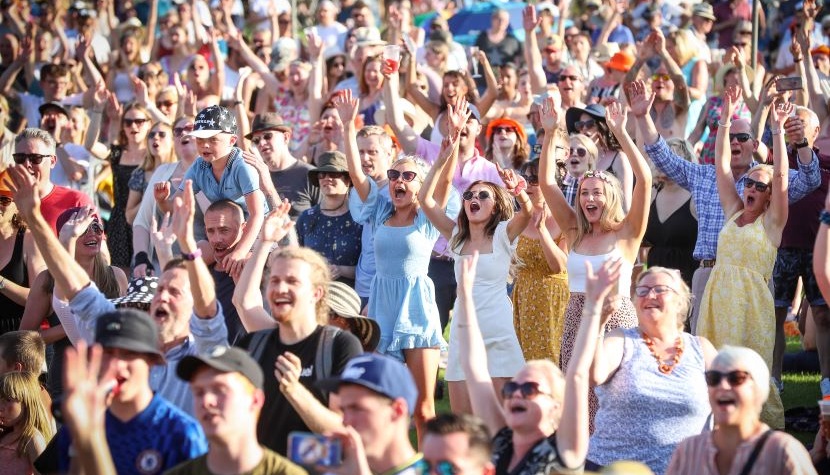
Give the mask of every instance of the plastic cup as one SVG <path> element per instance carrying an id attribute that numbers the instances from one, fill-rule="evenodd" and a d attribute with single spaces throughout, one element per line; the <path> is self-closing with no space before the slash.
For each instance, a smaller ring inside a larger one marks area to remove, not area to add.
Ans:
<path id="1" fill-rule="evenodd" d="M 392 71 L 393 73 L 398 71 L 400 62 L 401 51 L 401 47 L 397 45 L 386 45 L 383 50 L 383 55 L 385 63 Z"/>

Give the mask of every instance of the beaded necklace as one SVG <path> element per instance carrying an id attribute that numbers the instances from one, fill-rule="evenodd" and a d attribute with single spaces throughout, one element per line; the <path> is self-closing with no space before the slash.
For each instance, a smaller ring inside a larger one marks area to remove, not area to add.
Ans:
<path id="1" fill-rule="evenodd" d="M 678 336 L 675 342 L 675 353 L 671 360 L 671 364 L 664 362 L 654 349 L 654 341 L 643 331 L 641 331 L 641 335 L 650 352 L 657 362 L 659 371 L 664 374 L 670 374 L 679 363 L 679 361 L 683 353 L 683 347 L 682 334 Z"/>

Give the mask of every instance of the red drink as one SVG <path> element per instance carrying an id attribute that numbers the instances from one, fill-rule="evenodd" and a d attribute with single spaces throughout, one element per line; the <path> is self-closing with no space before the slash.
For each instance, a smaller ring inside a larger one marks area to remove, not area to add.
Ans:
<path id="1" fill-rule="evenodd" d="M 398 71 L 399 67 L 399 61 L 394 59 L 390 59 L 386 58 L 385 61 L 386 66 L 390 69 L 391 69 L 392 74 Z"/>

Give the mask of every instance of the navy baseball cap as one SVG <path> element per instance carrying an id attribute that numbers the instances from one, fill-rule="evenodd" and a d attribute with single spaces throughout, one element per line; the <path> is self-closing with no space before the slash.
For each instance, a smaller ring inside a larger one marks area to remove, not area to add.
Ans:
<path id="1" fill-rule="evenodd" d="M 224 373 L 237 372 L 246 378 L 257 388 L 263 388 L 264 375 L 260 365 L 246 352 L 238 348 L 218 346 L 205 355 L 189 355 L 182 359 L 177 366 L 176 371 L 180 379 L 190 382 L 197 371 L 201 368 L 206 366 Z"/>
<path id="2" fill-rule="evenodd" d="M 197 138 L 210 138 L 220 133 L 227 133 L 235 135 L 238 133 L 238 128 L 235 114 L 230 111 L 226 108 L 218 105 L 213 105 L 201 110 L 195 118 L 193 131 L 188 134 Z"/>
<path id="3" fill-rule="evenodd" d="M 391 399 L 403 398 L 407 404 L 410 416 L 412 415 L 417 401 L 418 391 L 413 378 L 407 367 L 399 361 L 388 356 L 374 353 L 365 353 L 349 360 L 339 377 L 323 379 L 315 383 L 319 388 L 337 393 L 342 384 L 357 384 Z"/>

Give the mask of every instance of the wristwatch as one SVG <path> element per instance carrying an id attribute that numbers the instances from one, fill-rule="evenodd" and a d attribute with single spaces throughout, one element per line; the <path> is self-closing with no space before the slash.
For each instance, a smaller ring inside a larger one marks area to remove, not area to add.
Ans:
<path id="1" fill-rule="evenodd" d="M 182 255 L 182 259 L 186 261 L 193 261 L 202 256 L 202 250 L 198 248 L 192 253 L 183 253 Z"/>
<path id="2" fill-rule="evenodd" d="M 799 141 L 794 143 L 795 148 L 798 149 L 804 148 L 809 146 L 807 138 L 805 138 L 807 137 L 803 138 Z"/>

